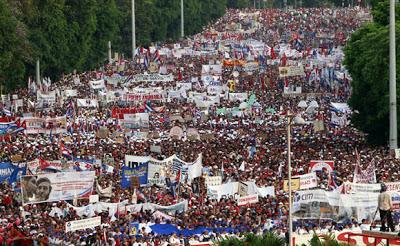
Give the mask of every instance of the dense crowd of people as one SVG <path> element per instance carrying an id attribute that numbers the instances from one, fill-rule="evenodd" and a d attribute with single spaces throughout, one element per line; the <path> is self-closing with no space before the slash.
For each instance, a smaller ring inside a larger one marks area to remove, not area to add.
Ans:
<path id="1" fill-rule="evenodd" d="M 381 182 L 397 181 L 399 177 L 398 161 L 385 147 L 369 147 L 364 140 L 364 135 L 353 127 L 350 121 L 351 111 L 335 110 L 331 103 L 345 103 L 351 94 L 351 79 L 343 65 L 343 48 L 352 33 L 369 19 L 368 9 L 356 8 L 334 9 L 298 9 L 285 12 L 277 9 L 249 10 L 228 10 L 224 17 L 204 28 L 203 32 L 174 44 L 160 44 L 154 47 L 139 48 L 133 60 L 118 58 L 95 71 L 67 74 L 58 81 L 50 83 L 30 83 L 28 87 L 13 92 L 24 102 L 18 108 L 3 101 L 4 109 L 14 111 L 11 116 L 4 114 L 3 118 L 23 120 L 25 116 L 44 117 L 66 116 L 66 133 L 28 134 L 24 131 L 2 137 L 0 144 L 0 161 L 9 162 L 17 155 L 21 166 L 35 160 L 64 160 L 61 147 L 70 150 L 71 156 L 86 160 L 100 160 L 112 169 L 107 171 L 99 161 L 91 167 L 96 173 L 96 184 L 102 188 L 113 187 L 109 197 L 100 197 L 100 201 L 110 203 L 131 202 L 134 194 L 137 204 L 149 203 L 168 206 L 187 200 L 188 208 L 183 211 L 164 213 L 158 216 L 148 210 L 131 211 L 100 211 L 102 225 L 93 229 L 65 232 L 65 222 L 87 218 L 71 208 L 89 205 L 88 198 L 23 205 L 19 184 L 1 183 L 0 243 L 28 245 L 33 241 L 44 245 L 177 245 L 217 240 L 232 236 L 240 237 L 247 232 L 261 234 L 265 231 L 273 231 L 284 238 L 288 228 L 288 193 L 283 191 L 283 181 L 288 177 L 287 158 L 287 127 L 288 112 L 304 119 L 306 124 L 292 127 L 292 175 L 301 175 L 308 172 L 310 160 L 334 160 L 335 179 L 326 171 L 318 172 L 318 186 L 324 189 L 333 189 L 332 182 L 338 186 L 347 181 L 352 181 L 357 149 L 363 165 L 375 160 L 377 180 Z M 235 196 L 226 196 L 220 199 L 210 196 L 199 177 L 190 183 L 199 183 L 199 190 L 187 182 L 179 181 L 177 192 L 160 185 L 145 186 L 135 189 L 121 187 L 121 171 L 125 161 L 125 155 L 148 156 L 162 160 L 175 154 L 186 162 L 193 162 L 201 153 L 204 176 L 222 176 L 222 183 L 238 181 L 253 181 L 259 187 L 275 186 L 275 194 L 259 198 L 258 202 L 239 207 Z M 342 223 L 320 220 L 297 220 L 294 227 L 298 233 L 305 234 L 315 230 L 324 231 L 359 228 L 370 224 L 365 219 L 361 225 L 352 218 Z M 126 109 L 130 113 L 149 112 L 148 129 L 126 129 L 117 115 Z M 213 228 L 191 236 L 177 235 L 159 235 L 148 229 L 148 224 L 172 224 L 180 229 Z M 161 100 L 143 100 L 131 101 L 121 96 L 124 92 L 142 90 L 149 92 L 163 91 L 170 95 Z M 204 106 L 192 95 L 196 93 L 216 97 L 208 89 L 214 83 L 222 89 L 218 102 Z M 134 82 L 132 78 L 137 74 L 173 74 L 173 81 Z M 58 99 L 50 105 L 39 105 L 37 94 L 39 90 L 44 94 L 54 91 Z M 279 67 L 304 67 L 304 75 L 282 76 Z M 202 65 L 222 65 L 222 72 L 211 71 L 212 82 L 206 81 Z M 245 100 L 228 100 L 228 93 L 248 93 Z M 98 105 L 78 105 L 77 98 L 96 100 Z M 94 90 L 89 82 L 105 80 L 105 88 Z M 177 125 L 185 131 L 177 137 L 170 136 L 170 130 Z M 245 68 L 241 62 L 259 64 L 255 70 Z M 200 138 L 194 138 L 187 133 L 189 128 L 196 129 Z M 130 226 L 132 222 L 139 222 L 139 230 L 133 234 Z M 65 96 L 65 90 L 77 90 L 76 96 Z M 344 120 L 339 122 L 332 120 L 332 111 Z M 191 89 L 183 90 L 181 84 L 190 84 Z M 180 91 L 179 96 L 172 96 L 169 91 Z M 114 78 L 120 78 L 117 83 L 110 83 Z M 294 91 L 301 86 L 301 94 Z M 153 151 L 155 145 L 161 151 Z M 111 91 L 112 100 L 107 100 Z M 146 64 L 151 57 L 151 65 Z"/>

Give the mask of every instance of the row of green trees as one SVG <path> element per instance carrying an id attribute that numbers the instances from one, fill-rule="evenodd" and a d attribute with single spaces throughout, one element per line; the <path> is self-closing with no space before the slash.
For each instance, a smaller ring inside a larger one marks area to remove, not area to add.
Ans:
<path id="1" fill-rule="evenodd" d="M 389 0 L 373 0 L 373 12 L 374 21 L 365 25 L 353 34 L 345 50 L 345 64 L 349 71 L 353 80 L 352 83 L 352 95 L 349 102 L 350 106 L 357 112 L 353 115 L 352 122 L 359 129 L 368 134 L 367 137 L 368 142 L 375 145 L 384 145 L 388 143 L 389 137 L 389 26 Z M 396 20 L 396 39 L 397 71 L 400 71 L 400 39 L 398 38 L 400 34 L 400 22 Z M 400 92 L 400 78 L 397 74 L 397 96 Z M 400 8 L 396 6 L 396 19 L 400 21 Z M 398 100 L 398 108 L 400 108 L 399 99 Z M 399 120 L 400 114 L 397 115 Z"/>
<path id="2" fill-rule="evenodd" d="M 112 42 L 113 50 L 127 55 L 131 54 L 131 0 L 0 0 L 0 88 L 10 91 L 16 88 L 26 85 L 27 77 L 34 74 L 35 60 L 40 59 L 43 76 L 50 76 L 53 80 L 57 78 L 63 73 L 68 73 L 74 70 L 80 71 L 89 70 L 99 66 L 106 58 L 108 41 Z M 160 42 L 176 40 L 180 35 L 180 0 L 136 0 L 137 45 L 148 45 L 153 42 Z M 225 13 L 226 8 L 242 8 L 253 7 L 255 3 L 257 7 L 283 7 L 283 0 L 184 0 L 185 14 L 185 33 L 189 35 L 199 32 L 204 26 L 218 18 Z M 288 5 L 302 4 L 304 6 L 320 6 L 342 0 L 288 0 Z M 343 0 L 348 2 L 353 0 Z"/>

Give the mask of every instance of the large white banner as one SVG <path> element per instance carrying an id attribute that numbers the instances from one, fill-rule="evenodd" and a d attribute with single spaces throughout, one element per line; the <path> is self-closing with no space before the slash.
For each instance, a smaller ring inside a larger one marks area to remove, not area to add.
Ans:
<path id="1" fill-rule="evenodd" d="M 149 126 L 150 121 L 149 120 L 149 114 L 147 113 L 137 113 L 135 114 L 124 114 L 124 119 L 120 121 L 122 126 L 129 129 L 133 129 L 148 128 Z"/>
<path id="2" fill-rule="evenodd" d="M 67 131 L 66 128 L 66 116 L 62 116 L 60 117 L 50 118 L 28 117 L 24 117 L 21 121 L 21 122 L 25 121 L 26 125 L 25 133 L 28 134 L 51 134 L 49 133 L 55 134 L 64 133 Z"/>
<path id="3" fill-rule="evenodd" d="M 84 172 L 68 172 L 56 173 L 42 174 L 30 176 L 23 176 L 21 179 L 21 188 L 23 204 L 27 204 L 48 202 L 64 200 L 70 200 L 77 198 L 89 197 L 90 193 L 92 192 L 95 175 L 95 171 L 86 171 Z"/>
<path id="4" fill-rule="evenodd" d="M 174 78 L 172 74 L 167 75 L 153 74 L 137 74 L 139 75 L 134 75 L 132 79 L 133 82 L 171 82 L 175 79 Z"/>
<path id="5" fill-rule="evenodd" d="M 97 217 L 79 220 L 71 221 L 65 223 L 65 231 L 67 232 L 71 232 L 84 229 L 93 228 L 101 225 L 101 218 L 102 217 L 98 216 Z"/>

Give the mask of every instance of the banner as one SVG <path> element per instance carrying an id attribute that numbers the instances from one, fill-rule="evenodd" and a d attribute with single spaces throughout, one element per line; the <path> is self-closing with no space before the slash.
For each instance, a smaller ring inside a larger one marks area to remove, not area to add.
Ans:
<path id="1" fill-rule="evenodd" d="M 95 171 L 87 171 L 85 172 L 68 172 L 58 173 L 42 174 L 30 176 L 25 176 L 21 177 L 21 184 L 22 200 L 23 204 L 28 204 L 48 202 L 64 200 L 70 200 L 77 198 L 89 197 L 90 194 L 93 188 L 93 184 L 95 176 Z"/>
<path id="2" fill-rule="evenodd" d="M 92 81 L 89 82 L 91 88 L 94 89 L 103 89 L 105 88 L 105 84 L 103 78 L 102 80 Z"/>
<path id="3" fill-rule="evenodd" d="M 242 196 L 237 199 L 237 204 L 238 206 L 242 206 L 245 205 L 259 202 L 258 194 L 252 194 L 254 195 L 243 196 L 242 198 Z"/>
<path id="4" fill-rule="evenodd" d="M 312 188 L 317 187 L 318 183 L 317 182 L 317 177 L 315 172 L 314 172 L 306 174 L 293 177 L 296 178 L 296 177 L 300 178 L 300 189 L 308 189 Z"/>
<path id="5" fill-rule="evenodd" d="M 21 122 L 25 121 L 26 125 L 25 133 L 28 134 L 51 134 L 49 133 L 56 134 L 65 133 L 67 132 L 66 127 L 66 116 L 59 116 L 61 117 L 50 118 L 28 117 L 24 117 L 21 121 Z"/>
<path id="6" fill-rule="evenodd" d="M 155 92 L 153 93 L 126 93 L 123 98 L 124 98 L 123 100 L 128 102 L 143 101 L 162 100 L 164 100 L 164 94 L 162 93 Z"/>
<path id="7" fill-rule="evenodd" d="M 172 74 L 167 75 L 153 74 L 137 74 L 139 75 L 134 75 L 132 79 L 132 82 L 171 82 L 175 79 L 174 78 Z"/>
<path id="8" fill-rule="evenodd" d="M 132 129 L 149 128 L 150 123 L 149 120 L 149 114 L 147 113 L 136 113 L 134 114 L 124 114 L 123 117 L 124 119 L 120 121 L 122 126 L 128 129 Z"/>
<path id="9" fill-rule="evenodd" d="M 279 67 L 279 75 L 282 79 L 284 77 L 299 76 L 305 76 L 304 70 L 303 66 L 290 66 L 288 67 Z"/>
<path id="10" fill-rule="evenodd" d="M 309 173 L 317 171 L 320 171 L 327 170 L 329 173 L 333 171 L 334 167 L 334 161 L 327 161 L 317 160 L 313 160 L 311 161 L 310 162 L 309 169 Z"/>
<path id="11" fill-rule="evenodd" d="M 335 237 L 340 243 L 345 243 L 351 245 L 364 246 L 375 245 L 379 245 L 386 244 L 386 239 L 381 239 L 377 238 L 375 242 L 375 239 L 370 237 L 357 235 L 352 235 L 356 232 L 355 231 L 349 230 L 345 230 L 341 231 L 333 231 L 332 233 Z M 313 236 L 313 233 L 300 235 L 296 233 L 293 234 L 294 241 L 294 245 L 309 245 L 311 240 Z M 389 240 L 389 244 L 392 245 L 400 245 L 400 240 L 396 239 L 392 239 L 394 240 Z"/>
<path id="12" fill-rule="evenodd" d="M 70 221 L 65 223 L 65 232 L 71 232 L 79 230 L 90 229 L 101 225 L 101 216 L 97 216 L 97 217 L 80 220 Z"/>
<path id="13" fill-rule="evenodd" d="M 47 107 L 53 105 L 56 101 L 56 91 L 52 91 L 47 93 L 48 94 L 43 94 L 39 89 L 37 92 L 37 102 L 40 108 L 41 107 Z"/>
<path id="14" fill-rule="evenodd" d="M 298 191 L 295 193 L 293 206 L 294 216 L 302 218 L 313 218 L 317 219 L 322 218 L 329 218 L 338 221 L 346 220 L 355 217 L 360 223 L 362 219 L 372 220 L 377 207 L 379 193 L 367 192 L 363 192 L 348 194 L 341 194 L 339 189 L 332 191 L 327 191 L 318 189 L 316 190 L 308 190 Z M 396 203 L 397 193 L 392 196 L 393 203 Z"/>

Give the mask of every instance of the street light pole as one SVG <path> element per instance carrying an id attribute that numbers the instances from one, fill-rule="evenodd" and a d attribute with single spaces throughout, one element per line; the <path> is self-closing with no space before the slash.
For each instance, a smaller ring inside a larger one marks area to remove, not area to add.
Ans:
<path id="1" fill-rule="evenodd" d="M 389 85 L 390 95 L 390 149 L 397 149 L 398 145 L 397 138 L 397 110 L 396 77 L 396 56 L 395 33 L 395 0 L 390 0 L 390 73 L 390 81 Z"/>
<path id="2" fill-rule="evenodd" d="M 289 227 L 288 231 L 289 239 L 289 246 L 292 246 L 292 199 L 292 195 L 291 176 L 291 131 L 292 117 L 289 113 L 289 110 L 288 112 L 288 120 L 287 129 L 288 147 L 287 145 L 288 153 L 288 182 L 289 202 L 289 206 L 288 221 Z"/>
<path id="3" fill-rule="evenodd" d="M 184 4 L 183 0 L 181 0 L 181 36 L 183 39 L 184 35 Z"/>
<path id="4" fill-rule="evenodd" d="M 136 39 L 135 28 L 136 30 L 135 25 L 135 0 L 132 0 L 132 59 L 133 61 L 135 57 L 136 45 Z"/>

